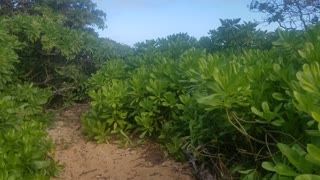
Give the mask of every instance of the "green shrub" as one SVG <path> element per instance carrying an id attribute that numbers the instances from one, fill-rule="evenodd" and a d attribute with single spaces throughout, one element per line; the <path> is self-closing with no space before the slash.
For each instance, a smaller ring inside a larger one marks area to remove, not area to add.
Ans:
<path id="1" fill-rule="evenodd" d="M 110 134 L 117 134 L 128 142 L 132 136 L 137 135 L 141 138 L 148 136 L 158 139 L 170 154 L 181 160 L 191 158 L 195 163 L 220 172 L 219 177 L 233 176 L 243 179 L 292 179 L 315 178 L 319 171 L 318 153 L 320 144 L 318 125 L 320 108 L 319 103 L 320 75 L 319 60 L 319 26 L 308 29 L 303 35 L 299 32 L 279 32 L 280 39 L 275 42 L 273 48 L 267 51 L 257 50 L 242 50 L 241 54 L 228 51 L 211 54 L 195 49 L 189 49 L 182 54 L 173 56 L 164 52 L 151 51 L 141 52 L 129 62 L 114 60 L 109 62 L 96 74 L 89 79 L 93 90 L 88 94 L 92 97 L 91 110 L 82 117 L 83 128 L 90 138 L 100 139 L 101 136 L 110 138 Z M 214 162 L 219 162 L 224 165 L 216 166 Z M 228 167 L 230 171 L 225 171 L 224 167 Z"/>
<path id="2" fill-rule="evenodd" d="M 46 125 L 50 117 L 44 113 L 42 107 L 47 101 L 52 92 L 33 87 L 32 84 L 25 84 L 23 85 L 12 85 L 0 93 L 0 173 L 0 179 L 49 179 L 49 177 L 57 174 L 61 168 L 49 155 L 49 153 L 53 153 L 53 143 L 47 138 Z"/>

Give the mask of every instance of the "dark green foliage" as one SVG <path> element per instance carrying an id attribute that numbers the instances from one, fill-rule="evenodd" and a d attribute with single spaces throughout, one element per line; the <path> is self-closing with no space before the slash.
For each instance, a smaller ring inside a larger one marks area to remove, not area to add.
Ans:
<path id="1" fill-rule="evenodd" d="M 29 83 L 20 84 L 16 76 L 14 76 L 14 66 L 17 61 L 18 63 L 18 56 L 14 51 L 22 48 L 22 43 L 18 43 L 16 36 L 10 36 L 8 32 L 3 31 L 1 32 L 7 34 L 0 41 L 0 48 L 2 50 L 0 61 L 2 65 L 0 73 L 1 75 L 0 104 L 0 179 L 49 179 L 50 176 L 56 176 L 61 168 L 47 153 L 53 152 L 53 147 L 52 142 L 47 139 L 47 134 L 44 128 L 50 117 L 43 112 L 43 106 L 51 95 L 50 90 L 37 88 Z"/>
<path id="2" fill-rule="evenodd" d="M 48 87 L 52 89 L 54 94 L 51 102 L 56 103 L 60 101 L 67 102 L 74 100 L 81 100 L 86 99 L 85 93 L 86 91 L 86 78 L 107 60 L 113 58 L 125 58 L 130 52 L 130 48 L 107 39 L 100 39 L 93 35 L 79 30 L 72 30 L 62 26 L 56 22 L 55 16 L 49 13 L 47 19 L 40 16 L 22 16 L 18 15 L 10 18 L 4 17 L 0 18 L 0 23 L 3 27 L 1 32 L 4 38 L 2 42 L 10 42 L 3 44 L 10 50 L 2 49 L 4 53 L 13 53 L 10 59 L 1 59 L 2 67 L 9 66 L 17 68 L 16 77 L 29 81 L 42 87 Z M 9 80 L 10 68 L 8 67 L 6 71 L 1 71 L 0 75 L 3 82 Z M 20 63 L 14 65 L 13 63 L 17 62 L 19 56 Z"/>
<path id="3" fill-rule="evenodd" d="M 11 16 L 15 14 L 21 14 L 38 15 L 45 16 L 46 11 L 52 11 L 56 14 L 60 15 L 60 21 L 63 26 L 73 29 L 90 29 L 93 25 L 103 30 L 106 26 L 105 23 L 106 15 L 103 11 L 96 9 L 96 5 L 90 0 L 1 0 L 0 11 L 0 16 L 7 15 Z"/>
<path id="4" fill-rule="evenodd" d="M 241 51 L 241 49 L 254 49 L 267 50 L 272 47 L 272 41 L 276 40 L 277 36 L 271 32 L 256 30 L 258 23 L 249 22 L 245 22 L 240 25 L 240 18 L 236 19 L 228 19 L 222 20 L 220 18 L 221 26 L 214 30 L 210 30 L 208 34 L 209 34 L 212 42 L 210 52 L 222 51 L 231 50 L 235 52 Z"/>
<path id="5" fill-rule="evenodd" d="M 16 68 L 15 76 L 10 76 L 12 73 L 8 67 L 6 71 L 0 71 L 1 81 L 6 82 L 10 80 L 9 77 L 31 82 L 40 87 L 49 88 L 53 90 L 53 94 L 50 100 L 50 104 L 60 105 L 76 101 L 82 101 L 87 99 L 87 79 L 90 74 L 94 72 L 106 61 L 113 58 L 125 58 L 130 52 L 130 48 L 108 39 L 99 38 L 89 29 L 95 25 L 101 28 L 105 27 L 104 21 L 105 13 L 96 9 L 96 5 L 89 0 L 79 1 L 48 1 L 6 1 L 1 5 L 3 15 L 9 16 L 1 16 L 0 20 L 2 37 L 4 37 L 3 42 L 10 42 L 6 46 L 10 46 L 10 50 L 2 49 L 5 53 L 15 53 L 16 57 L 9 62 L 3 62 L 8 60 L 0 60 L 1 65 L 6 66 L 11 66 L 11 69 Z M 16 63 L 19 58 L 20 63 Z"/>
<path id="6" fill-rule="evenodd" d="M 14 64 L 19 61 L 18 60 L 18 56 L 15 52 L 15 50 L 18 50 L 22 48 L 22 44 L 18 41 L 18 37 L 12 36 L 10 36 L 10 34 L 7 30 L 5 26 L 5 24 L 8 22 L 4 19 L 0 19 L 1 23 L 0 24 L 0 37 L 1 35 L 0 44 L 0 90 L 4 89 L 5 84 L 12 81 L 14 77 L 12 75 L 14 72 Z"/>
<path id="7" fill-rule="evenodd" d="M 77 54 L 79 54 L 84 44 L 83 38 L 84 34 L 78 31 L 72 31 L 59 25 L 51 19 L 45 19 L 39 16 L 15 16 L 11 18 L 3 17 L 0 23 L 4 26 L 4 30 L 10 35 L 9 37 L 16 39 L 16 43 L 20 44 L 19 48 L 12 48 L 11 50 L 16 53 L 16 58 L 19 57 L 20 62 L 14 66 L 17 70 L 15 74 L 17 78 L 21 78 L 32 82 L 43 87 L 49 87 L 53 88 L 55 96 L 60 94 L 65 95 L 66 91 L 74 90 L 84 78 L 85 74 L 79 73 L 81 69 L 81 62 L 72 62 L 71 60 L 76 58 Z"/>
<path id="8" fill-rule="evenodd" d="M 167 57 L 176 59 L 177 58 L 185 51 L 196 46 L 197 42 L 196 38 L 192 37 L 185 33 L 180 33 L 176 34 L 170 35 L 165 38 L 159 38 L 156 40 L 148 40 L 144 42 L 134 44 L 136 54 L 143 56 L 147 56 L 156 54 L 161 53 L 165 56 Z"/>

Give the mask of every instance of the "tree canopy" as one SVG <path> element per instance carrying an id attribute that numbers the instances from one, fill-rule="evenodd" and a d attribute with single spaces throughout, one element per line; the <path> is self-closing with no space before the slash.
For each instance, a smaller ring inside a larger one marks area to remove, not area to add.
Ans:
<path id="1" fill-rule="evenodd" d="M 319 22 L 320 14 L 320 0 L 252 0 L 249 6 L 250 10 L 255 11 L 261 12 L 266 14 L 265 21 L 269 23 L 275 22 L 279 24 L 283 28 L 288 29 L 292 29 L 301 28 L 306 29 L 307 26 L 311 24 L 315 24 Z"/>
<path id="2" fill-rule="evenodd" d="M 209 30 L 208 33 L 211 39 L 211 46 L 205 45 L 206 48 L 210 50 L 210 52 L 219 51 L 229 49 L 238 50 L 242 48 L 270 49 L 271 48 L 272 36 L 274 36 L 274 33 L 269 33 L 266 31 L 262 31 L 259 29 L 257 29 L 257 23 L 253 22 L 246 22 L 240 23 L 241 19 L 237 18 L 235 19 L 220 19 L 221 25 L 217 29 Z M 205 43 L 210 43 L 207 39 Z M 203 37 L 200 42 L 203 43 Z"/>
<path id="3" fill-rule="evenodd" d="M 105 22 L 106 18 L 106 13 L 98 9 L 97 10 L 97 5 L 90 0 L 36 0 L 38 1 L 32 0 L 1 0 L 0 11 L 0 15 L 10 15 L 23 13 L 33 15 L 42 15 L 48 8 L 55 13 L 61 15 L 61 22 L 64 26 L 75 29 L 86 29 L 92 27 L 90 26 L 95 26 L 103 30 L 106 26 Z"/>

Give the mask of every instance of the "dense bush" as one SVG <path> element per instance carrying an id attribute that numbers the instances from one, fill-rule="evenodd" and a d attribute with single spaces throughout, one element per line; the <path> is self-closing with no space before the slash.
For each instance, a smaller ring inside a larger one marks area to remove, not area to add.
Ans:
<path id="1" fill-rule="evenodd" d="M 202 50 L 190 49 L 179 55 L 174 55 L 161 50 L 157 52 L 157 46 L 127 61 L 117 60 L 111 60 L 95 74 L 90 79 L 91 88 L 89 95 L 92 99 L 90 111 L 83 116 L 82 121 L 83 128 L 89 138 L 93 138 L 100 142 L 108 142 L 112 136 L 117 136 L 123 139 L 125 143 L 130 143 L 132 138 L 137 135 L 141 138 L 146 136 L 157 137 L 170 154 L 181 160 L 188 158 L 194 162 L 194 166 L 199 172 L 204 165 L 221 178 L 233 176 L 245 179 L 292 179 L 315 178 L 319 171 L 318 155 L 320 144 L 318 125 L 319 117 L 319 70 L 320 26 L 310 27 L 305 33 L 279 31 L 279 40 L 275 41 L 273 48 L 267 51 L 252 49 L 242 49 L 242 53 L 230 51 L 224 51 L 209 54 Z"/>
<path id="2" fill-rule="evenodd" d="M 50 105 L 60 106 L 72 101 L 87 99 L 86 91 L 88 87 L 86 82 L 89 75 L 94 72 L 107 60 L 113 58 L 124 58 L 131 53 L 131 48 L 107 39 L 98 38 L 96 33 L 92 31 L 92 25 L 96 25 L 101 28 L 105 27 L 103 19 L 105 15 L 102 11 L 95 9 L 95 4 L 88 0 L 82 2 L 65 0 L 61 1 L 15 1 L 5 0 L 0 6 L 0 125 L 0 179 L 48 179 L 52 176 L 57 176 L 62 166 L 51 157 L 54 151 L 53 143 L 47 136 L 46 128 L 52 117 L 45 112 L 44 107 L 52 107 Z M 62 15 L 68 11 L 68 16 Z M 75 12 L 78 16 L 74 17 Z"/>
<path id="3" fill-rule="evenodd" d="M 319 179 L 320 167 L 320 64 L 320 26 L 310 27 L 304 31 L 280 31 L 273 33 L 256 30 L 257 23 L 246 22 L 239 25 L 240 19 L 221 20 L 221 27 L 209 32 L 210 37 L 204 37 L 199 40 L 182 33 L 140 43 L 131 48 L 108 39 L 99 38 L 92 30 L 92 24 L 103 29 L 105 13 L 95 9 L 96 5 L 89 0 L 79 2 L 72 0 L 13 1 L 5 0 L 5 5 L 0 7 L 1 12 L 0 23 L 0 179 L 47 179 L 58 174 L 61 166 L 51 158 L 53 144 L 47 137 L 45 129 L 50 118 L 42 109 L 45 104 L 87 99 L 87 92 L 91 99 L 91 108 L 82 118 L 82 127 L 88 137 L 100 143 L 110 141 L 114 136 L 125 144 L 133 143 L 132 139 L 150 137 L 158 140 L 169 154 L 180 160 L 190 160 L 198 176 L 206 169 L 218 178 L 265 179 Z"/>
<path id="4" fill-rule="evenodd" d="M 17 51 L 23 48 L 24 44 L 20 42 L 18 37 L 11 34 L 6 27 L 7 19 L 1 19 L 0 24 L 1 28 L 0 49 L 0 75 L 1 79 L 0 84 L 0 179 L 49 179 L 50 176 L 57 175 L 60 166 L 48 155 L 53 149 L 53 143 L 47 139 L 47 134 L 45 130 L 46 125 L 50 117 L 43 112 L 43 105 L 47 103 L 48 98 L 53 94 L 49 89 L 40 89 L 35 87 L 29 83 L 24 83 L 19 80 L 15 67 L 16 63 L 19 62 Z"/>
<path id="5" fill-rule="evenodd" d="M 56 163 L 49 154 L 53 152 L 53 143 L 47 139 L 47 134 L 45 130 L 47 122 L 50 117 L 44 113 L 42 107 L 47 101 L 52 92 L 33 87 L 32 84 L 27 84 L 21 85 L 17 85 L 11 85 L 0 92 L 0 163 L 0 179 L 49 179 L 49 177 L 54 175 L 57 176 L 61 166 Z"/>

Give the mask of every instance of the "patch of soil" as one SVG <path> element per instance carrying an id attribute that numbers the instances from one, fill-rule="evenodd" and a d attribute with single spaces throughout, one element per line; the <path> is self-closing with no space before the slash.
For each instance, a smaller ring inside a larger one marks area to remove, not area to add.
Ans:
<path id="1" fill-rule="evenodd" d="M 49 135 L 56 143 L 55 159 L 60 161 L 65 167 L 61 173 L 59 178 L 53 178 L 51 179 L 76 180 L 92 180 L 96 179 L 111 180 L 151 180 L 190 180 L 194 179 L 190 166 L 186 163 L 179 163 L 169 159 L 165 158 L 158 144 L 148 143 L 138 147 L 130 148 L 120 148 L 115 144 L 97 144 L 94 142 L 86 141 L 81 131 L 80 117 L 82 113 L 88 110 L 88 105 L 84 104 L 79 104 L 64 110 L 59 113 L 54 126 L 48 130 Z"/>

